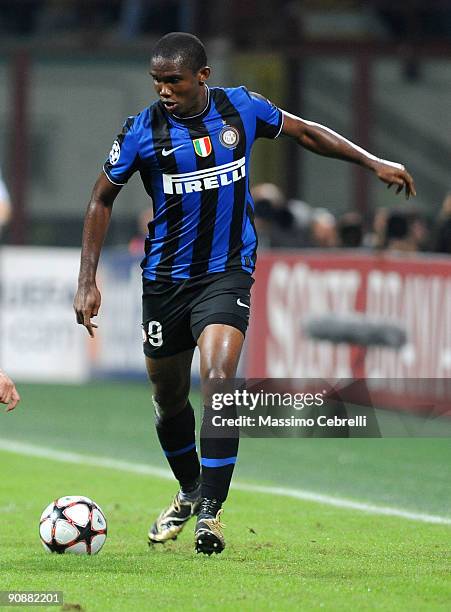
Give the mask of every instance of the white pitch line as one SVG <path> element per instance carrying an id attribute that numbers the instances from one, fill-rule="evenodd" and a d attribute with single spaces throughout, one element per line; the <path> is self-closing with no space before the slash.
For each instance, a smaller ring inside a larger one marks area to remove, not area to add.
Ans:
<path id="1" fill-rule="evenodd" d="M 240 491 L 287 497 L 336 507 L 364 512 L 377 515 L 391 516 L 414 521 L 434 524 L 451 525 L 451 517 L 412 512 L 398 508 L 375 505 L 298 489 L 233 482 L 232 488 Z M 145 464 L 124 461 L 106 457 L 83 455 L 78 453 L 55 450 L 50 448 L 0 438 L 0 450 L 27 456 L 38 457 L 68 463 L 112 469 L 131 473 L 157 477 L 164 479 L 173 480 L 173 474 L 168 470 Z"/>

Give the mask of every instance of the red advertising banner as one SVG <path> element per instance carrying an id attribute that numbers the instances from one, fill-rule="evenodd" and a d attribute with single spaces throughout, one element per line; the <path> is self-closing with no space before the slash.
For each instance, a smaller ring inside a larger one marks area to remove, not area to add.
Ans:
<path id="1" fill-rule="evenodd" d="M 390 396 L 406 395 L 406 380 L 410 379 L 409 396 L 414 388 L 414 395 L 430 398 L 451 398 L 451 386 L 446 379 L 451 378 L 451 259 L 417 255 L 405 256 L 362 254 L 349 254 L 342 251 L 264 252 L 260 254 L 252 297 L 252 318 L 248 336 L 246 377 L 315 379 L 374 378 L 371 384 Z M 303 324 L 310 318 L 329 314 L 338 316 L 360 313 L 402 326 L 407 335 L 407 343 L 400 349 L 381 347 L 365 348 L 310 339 L 303 330 Z"/>

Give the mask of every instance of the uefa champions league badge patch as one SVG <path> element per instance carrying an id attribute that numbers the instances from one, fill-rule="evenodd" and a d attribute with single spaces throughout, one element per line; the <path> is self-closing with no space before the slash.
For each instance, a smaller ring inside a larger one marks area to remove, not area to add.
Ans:
<path id="1" fill-rule="evenodd" d="M 222 129 L 219 135 L 219 139 L 221 144 L 225 147 L 230 149 L 234 149 L 238 144 L 240 138 L 239 131 L 235 128 L 226 124 Z"/>
<path id="2" fill-rule="evenodd" d="M 118 161 L 120 156 L 120 151 L 121 151 L 119 142 L 116 139 L 113 143 L 111 150 L 109 154 L 109 160 L 111 164 L 111 165 L 115 165 Z"/>

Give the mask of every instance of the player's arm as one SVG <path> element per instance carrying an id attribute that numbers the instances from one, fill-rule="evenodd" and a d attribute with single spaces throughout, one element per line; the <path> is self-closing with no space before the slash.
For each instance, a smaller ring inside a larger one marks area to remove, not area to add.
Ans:
<path id="1" fill-rule="evenodd" d="M 389 189 L 392 185 L 397 185 L 396 193 L 400 193 L 404 188 L 407 199 L 411 195 L 416 196 L 416 191 L 414 181 L 403 165 L 378 158 L 330 129 L 319 124 L 301 119 L 283 110 L 284 119 L 282 133 L 295 139 L 303 147 L 317 154 L 356 163 L 373 171 L 380 180 L 387 184 Z"/>
<path id="2" fill-rule="evenodd" d="M 100 254 L 106 234 L 112 211 L 113 202 L 121 189 L 121 185 L 114 185 L 102 171 L 95 184 L 88 206 L 84 222 L 81 257 L 77 291 L 74 301 L 74 306 L 77 322 L 85 326 L 90 336 L 94 338 L 94 329 L 98 326 L 91 322 L 91 318 L 97 315 L 100 307 L 101 296 L 96 284 L 96 273 Z"/>
<path id="3" fill-rule="evenodd" d="M 0 403 L 3 403 L 7 405 L 6 412 L 12 411 L 16 406 L 20 400 L 20 396 L 16 389 L 14 382 L 12 381 L 10 377 L 0 370 Z"/>
<path id="4" fill-rule="evenodd" d="M 8 191 L 6 187 L 0 173 L 0 227 L 7 224 L 11 217 L 11 203 Z"/>

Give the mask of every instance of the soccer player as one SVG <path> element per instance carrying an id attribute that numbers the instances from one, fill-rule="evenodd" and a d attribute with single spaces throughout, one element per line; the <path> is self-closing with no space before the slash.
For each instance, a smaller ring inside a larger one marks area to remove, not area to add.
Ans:
<path id="1" fill-rule="evenodd" d="M 0 403 L 3 403 L 7 405 L 6 412 L 10 412 L 16 407 L 20 400 L 20 396 L 16 388 L 14 383 L 11 379 L 7 374 L 0 370 Z"/>
<path id="2" fill-rule="evenodd" d="M 196 515 L 195 546 L 197 551 L 208 554 L 221 552 L 225 545 L 220 518 L 222 504 L 226 500 L 238 449 L 238 436 L 232 429 L 219 438 L 207 436 L 208 384 L 211 379 L 231 379 L 235 375 L 248 323 L 257 241 L 253 218 L 254 211 L 248 183 L 250 152 L 256 138 L 275 139 L 282 133 L 315 153 L 356 163 L 370 170 L 384 183 L 397 186 L 397 194 L 404 189 L 407 197 L 415 192 L 413 179 L 402 165 L 379 159 L 327 128 L 282 111 L 262 96 L 244 88 L 207 87 L 210 72 L 204 47 L 199 39 L 188 33 L 172 33 L 162 37 L 153 50 L 149 72 L 159 99 L 136 115 L 128 118 L 116 139 L 92 192 L 85 219 L 78 288 L 74 303 L 77 321 L 93 336 L 96 325 L 90 319 L 98 314 L 101 298 L 95 279 L 98 260 L 115 198 L 134 172 L 139 172 L 145 189 L 153 201 L 154 215 L 146 241 L 143 262 L 143 332 L 145 357 L 148 374 L 153 386 L 156 428 L 161 445 L 180 488 L 169 507 L 162 512 L 149 530 L 149 541 L 155 543 L 175 539 L 191 516 Z M 200 462 L 196 450 L 194 413 L 189 401 L 191 361 L 196 344 L 200 351 L 200 374 L 205 407 L 200 439 Z"/>
<path id="3" fill-rule="evenodd" d="M 0 172 L 0 239 L 2 232 L 3 228 L 7 225 L 10 219 L 11 215 L 11 203 L 9 194 L 1 174 L 1 169 Z"/>

